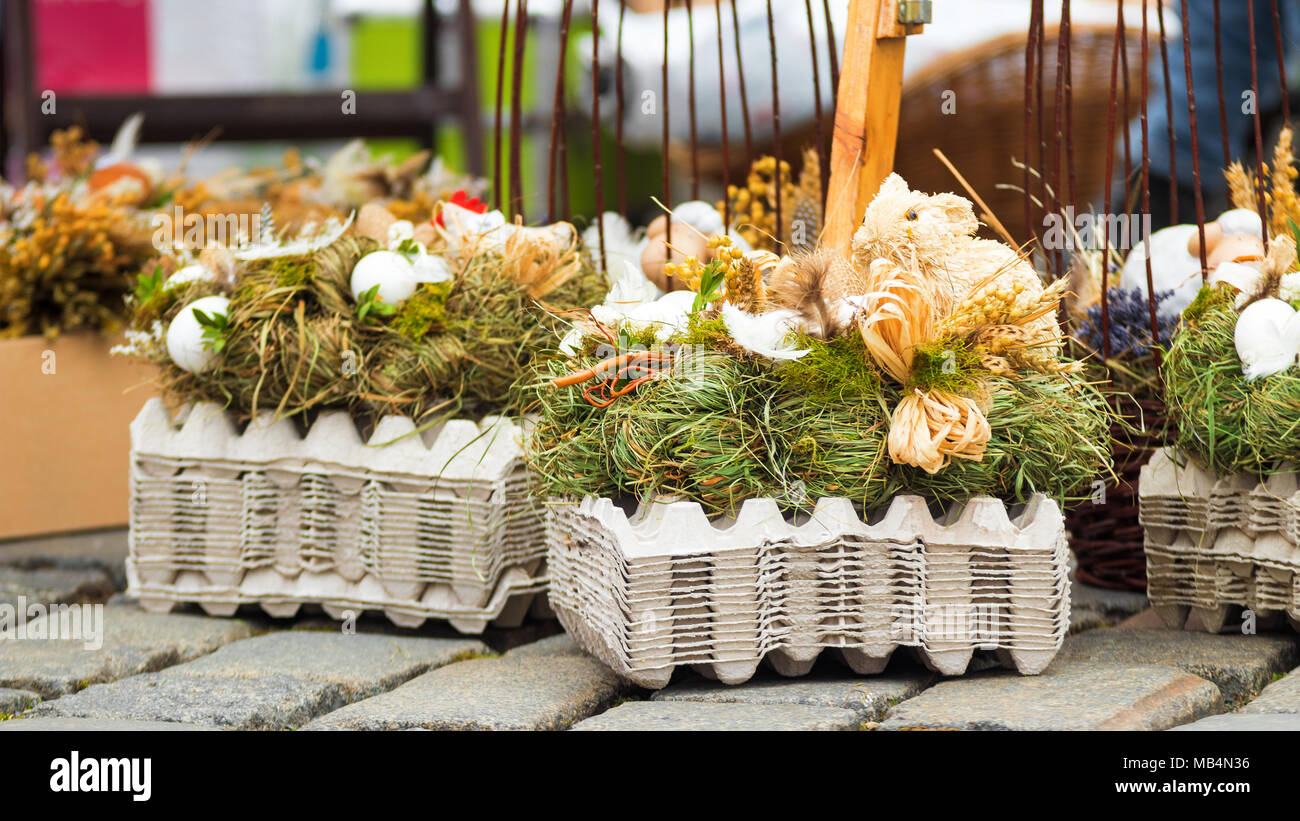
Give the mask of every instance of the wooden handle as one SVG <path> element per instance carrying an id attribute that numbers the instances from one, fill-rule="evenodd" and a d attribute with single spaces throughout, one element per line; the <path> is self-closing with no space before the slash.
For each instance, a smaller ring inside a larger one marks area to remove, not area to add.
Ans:
<path id="1" fill-rule="evenodd" d="M 823 245 L 846 251 L 869 202 L 892 169 L 898 129 L 906 35 L 919 32 L 923 26 L 898 24 L 897 0 L 850 0 L 835 118 Z"/>

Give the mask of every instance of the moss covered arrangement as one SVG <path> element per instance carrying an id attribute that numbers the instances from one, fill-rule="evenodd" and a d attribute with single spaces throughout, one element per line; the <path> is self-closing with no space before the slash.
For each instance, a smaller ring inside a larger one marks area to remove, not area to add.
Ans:
<path id="1" fill-rule="evenodd" d="M 1267 475 L 1281 462 L 1300 460 L 1300 370 L 1295 366 L 1250 382 L 1245 378 L 1233 337 L 1240 314 L 1234 304 L 1236 294 L 1226 286 L 1206 286 L 1183 315 L 1182 323 L 1164 360 L 1166 400 L 1177 429 L 1176 446 L 1221 475 L 1244 472 Z"/>
<path id="2" fill-rule="evenodd" d="M 389 414 L 405 415 L 422 423 L 457 414 L 480 415 L 520 410 L 513 384 L 553 336 L 558 322 L 546 310 L 560 311 L 588 302 L 599 287 L 599 276 L 587 265 L 576 267 L 577 274 L 540 299 L 512 274 L 510 261 L 502 249 L 447 256 L 451 280 L 421 284 L 413 295 L 395 306 L 353 297 L 348 280 L 359 259 L 379 246 L 369 238 L 347 235 L 313 251 L 235 263 L 228 282 L 190 282 L 167 288 L 164 275 L 175 263 L 142 274 L 133 298 L 136 350 L 159 365 L 165 395 L 174 403 L 202 400 L 215 401 L 246 419 L 261 409 L 305 422 L 322 410 L 346 410 L 363 422 Z M 209 347 L 217 353 L 212 367 L 196 374 L 179 368 L 169 357 L 161 336 L 175 317 L 195 299 L 217 292 L 229 293 L 227 321 Z"/>
<path id="3" fill-rule="evenodd" d="M 1063 501 L 1085 497 L 1094 478 L 1109 469 L 1109 410 L 1100 393 L 1090 384 L 1032 372 L 989 383 L 991 436 L 981 461 L 957 460 L 936 474 L 890 461 L 887 444 L 891 411 L 902 393 L 867 366 L 860 338 L 846 337 L 830 341 L 802 339 L 810 353 L 794 362 L 778 363 L 741 352 L 715 349 L 692 353 L 683 369 L 662 375 L 605 409 L 583 400 L 583 385 L 554 389 L 545 383 L 578 367 L 596 366 L 598 357 L 554 358 L 538 364 L 540 412 L 530 451 L 530 462 L 548 495 L 574 498 L 586 495 L 642 498 L 651 493 L 697 500 L 711 513 L 731 513 L 745 498 L 771 496 L 790 508 L 809 506 L 823 496 L 844 496 L 866 511 L 901 493 L 916 493 L 941 501 L 963 501 L 982 494 L 1018 502 L 1039 491 Z"/>

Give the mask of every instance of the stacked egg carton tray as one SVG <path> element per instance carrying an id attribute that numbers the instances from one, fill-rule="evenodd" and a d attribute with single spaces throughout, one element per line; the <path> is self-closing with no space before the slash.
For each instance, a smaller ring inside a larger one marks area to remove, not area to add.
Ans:
<path id="1" fill-rule="evenodd" d="M 810 513 L 787 519 L 773 499 L 746 500 L 735 519 L 710 521 L 696 502 L 677 501 L 643 504 L 632 516 L 610 499 L 589 497 L 578 503 L 552 502 L 547 513 L 548 562 L 552 577 L 550 603 L 563 626 L 582 645 L 627 680 L 652 689 L 665 687 L 677 667 L 685 666 L 731 685 L 748 680 L 765 658 L 782 676 L 806 675 L 822 651 L 831 648 L 858 674 L 879 673 L 898 646 L 911 646 L 927 666 L 943 674 L 963 674 L 976 650 L 994 651 L 1000 664 L 1030 675 L 1042 672 L 1060 648 L 1069 624 L 1068 552 L 1062 514 L 1054 501 L 1039 495 L 1014 512 L 996 499 L 978 498 L 935 519 L 921 497 L 901 496 L 865 522 L 847 499 L 822 499 Z"/>
<path id="2" fill-rule="evenodd" d="M 1173 450 L 1157 452 L 1141 472 L 1139 490 L 1140 518 L 1144 531 L 1149 597 L 1156 611 L 1168 626 L 1217 632 L 1241 626 L 1239 610 L 1251 611 L 1257 629 L 1287 623 L 1300 631 L 1300 476 L 1295 465 L 1285 465 L 1263 479 L 1250 473 L 1220 477 Z"/>
<path id="3" fill-rule="evenodd" d="M 174 421 L 159 400 L 150 400 L 131 425 L 131 481 L 128 592 L 150 611 L 168 612 L 178 603 L 196 603 L 211 615 L 230 615 L 242 604 L 256 604 L 273 617 L 293 617 L 303 604 L 320 605 L 335 620 L 379 610 L 398 626 L 415 627 L 429 618 L 447 619 L 460 632 L 481 633 L 489 623 L 506 627 L 518 625 L 529 612 L 548 617 L 543 514 L 527 493 L 519 425 L 498 416 L 476 422 L 454 419 L 431 431 L 417 432 L 412 420 L 394 416 L 382 419 L 366 443 L 346 413 L 322 413 L 303 438 L 289 420 L 261 413 L 241 433 L 231 415 L 211 403 L 198 403 Z"/>

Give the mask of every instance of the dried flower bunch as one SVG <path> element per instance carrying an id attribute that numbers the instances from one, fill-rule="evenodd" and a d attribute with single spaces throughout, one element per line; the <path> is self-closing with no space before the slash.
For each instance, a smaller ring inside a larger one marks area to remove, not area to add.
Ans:
<path id="1" fill-rule="evenodd" d="M 744 248 L 730 236 L 709 237 L 710 259 L 691 257 L 668 266 L 670 275 L 690 289 L 663 294 L 629 267 L 606 300 L 583 317 L 561 344 L 562 356 L 538 364 L 540 416 L 529 455 L 548 492 L 559 495 L 685 496 L 723 514 L 754 495 L 772 495 L 789 506 L 802 506 L 822 496 L 848 496 L 866 510 L 903 491 L 961 502 L 981 493 L 1017 500 L 1039 490 L 1065 499 L 1109 468 L 1109 417 L 1102 396 L 1073 376 L 1080 364 L 1064 359 L 1054 318 L 1065 283 L 1044 287 L 1032 267 L 1010 247 L 976 238 L 972 204 L 957 196 L 920 194 L 892 175 L 872 202 L 849 249 L 820 248 L 781 255 Z"/>
<path id="2" fill-rule="evenodd" d="M 803 152 L 801 171 L 796 179 L 789 164 L 783 160 L 780 165 L 782 224 L 778 233 L 776 221 L 776 204 L 777 196 L 775 180 L 776 162 L 772 156 L 763 156 L 753 162 L 745 187 L 729 186 L 727 196 L 734 230 L 751 248 L 778 252 L 777 236 L 790 241 L 791 246 L 812 248 L 820 236 L 823 220 L 820 159 L 816 150 L 808 149 Z M 724 210 L 720 202 L 717 210 Z"/>
<path id="3" fill-rule="evenodd" d="M 156 185 L 143 170 L 132 166 L 130 174 L 122 170 L 126 162 L 95 168 L 99 145 L 84 138 L 78 127 L 55 133 L 51 139 L 52 159 L 47 163 L 35 154 L 26 160 L 30 180 L 22 189 L 0 184 L 0 336 L 44 335 L 52 339 L 64 330 L 114 331 L 121 325 L 125 312 L 123 297 L 129 289 L 130 277 L 153 252 L 148 211 L 142 210 Z"/>
<path id="4" fill-rule="evenodd" d="M 1247 170 L 1240 161 L 1234 162 L 1224 171 L 1233 207 L 1259 213 L 1259 194 L 1262 193 L 1269 223 L 1269 235 L 1291 234 L 1293 224 L 1300 224 L 1300 197 L 1295 188 L 1296 178 L 1300 175 L 1295 166 L 1292 129 L 1288 126 L 1281 131 L 1274 148 L 1272 168 L 1266 162 L 1261 168 L 1268 181 L 1257 180 L 1253 171 Z"/>

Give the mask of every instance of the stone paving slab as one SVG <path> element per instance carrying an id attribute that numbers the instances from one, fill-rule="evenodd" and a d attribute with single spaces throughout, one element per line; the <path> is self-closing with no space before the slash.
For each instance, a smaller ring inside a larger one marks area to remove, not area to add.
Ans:
<path id="1" fill-rule="evenodd" d="M 918 670 L 863 678 L 838 675 L 793 679 L 762 675 L 743 684 L 731 686 L 711 681 L 697 681 L 674 685 L 655 693 L 651 700 L 667 702 L 693 702 L 762 705 L 798 705 L 849 710 L 861 721 L 879 721 L 892 706 L 923 691 L 936 677 L 928 671 Z"/>
<path id="2" fill-rule="evenodd" d="M 1148 602 L 1145 592 L 1114 590 L 1084 584 L 1072 578 L 1071 591 L 1070 632 L 1074 633 L 1115 624 L 1147 608 Z"/>
<path id="3" fill-rule="evenodd" d="M 91 684 L 101 683 L 182 663 L 214 651 L 224 644 L 251 636 L 259 625 L 245 620 L 191 615 L 147 613 L 134 604 L 109 604 L 103 610 L 103 645 L 98 649 L 88 649 L 84 642 L 76 640 L 7 639 L 0 642 L 0 686 L 30 690 L 48 698 L 74 692 Z"/>
<path id="4" fill-rule="evenodd" d="M 0 731 L 109 732 L 136 731 L 148 732 L 173 731 L 214 731 L 218 728 L 172 722 L 52 717 L 32 717 L 0 722 Z"/>
<path id="5" fill-rule="evenodd" d="M 38 694 L 30 691 L 6 688 L 0 687 L 0 714 L 15 715 L 28 709 L 41 700 Z"/>
<path id="6" fill-rule="evenodd" d="M 275 675 L 338 685 L 349 700 L 387 691 L 430 669 L 491 652 L 482 642 L 468 638 L 450 639 L 297 631 L 283 631 L 250 638 L 228 644 L 208 656 L 167 669 L 168 675 L 212 678 L 251 679 Z"/>
<path id="7" fill-rule="evenodd" d="M 1222 696 L 1216 685 L 1173 667 L 1153 665 L 1063 663 L 1056 661 L 1040 676 L 1021 676 L 1007 672 L 986 673 L 943 681 L 892 709 L 879 729 L 1058 730 L 1156 730 L 1186 723 L 1222 710 Z"/>
<path id="8" fill-rule="evenodd" d="M 304 729 L 323 730 L 384 730 L 421 728 L 441 730 L 499 730 L 562 729 L 609 706 L 631 688 L 597 660 L 584 655 L 538 653 L 468 660 L 427 672 L 391 691 L 348 706 L 308 724 Z"/>
<path id="9" fill-rule="evenodd" d="M 506 657 L 513 657 L 568 655 L 586 657 L 590 657 L 567 633 L 561 633 L 543 639 L 519 646 L 506 652 Z"/>
<path id="10" fill-rule="evenodd" d="M 194 677 L 162 672 L 141 674 L 106 684 L 95 685 L 77 693 L 37 705 L 34 715 L 100 719 L 176 722 L 246 730 L 276 730 L 299 726 L 348 702 L 342 687 L 334 683 L 304 680 L 284 675 L 266 675 L 255 678 Z"/>
<path id="11" fill-rule="evenodd" d="M 74 567 L 40 566 L 23 567 L 10 565 L 0 566 L 0 605 L 6 604 L 14 608 L 25 607 L 35 604 L 86 602 L 105 602 L 116 590 L 116 585 L 110 574 L 104 569 L 96 566 Z"/>
<path id="12" fill-rule="evenodd" d="M 126 527 L 103 530 L 30 537 L 0 541 L 0 563 L 6 564 L 31 558 L 44 561 L 69 559 L 74 561 L 93 560 L 110 566 L 123 564 L 129 552 L 129 531 Z"/>
<path id="13" fill-rule="evenodd" d="M 1250 714 L 1240 712 L 1210 716 L 1195 722 L 1171 728 L 1171 731 L 1229 731 L 1233 732 L 1278 731 L 1300 731 L 1300 714 Z"/>
<path id="14" fill-rule="evenodd" d="M 860 714 L 852 710 L 795 703 L 762 704 L 672 701 L 626 702 L 606 712 L 578 723 L 572 729 L 584 731 L 815 731 L 860 729 L 863 723 Z"/>
<path id="15" fill-rule="evenodd" d="M 1241 713 L 1300 714 L 1300 669 L 1295 669 L 1285 676 L 1267 685 L 1258 697 L 1242 708 Z"/>
<path id="16" fill-rule="evenodd" d="M 1279 672 L 1291 669 L 1300 661 L 1300 637 L 1287 633 L 1252 635 L 1215 635 L 1189 631 L 1160 629 L 1138 629 L 1130 630 L 1102 629 L 1068 637 L 1054 664 L 1065 662 L 1083 662 L 1113 664 L 1149 664 L 1176 667 L 1217 684 L 1223 692 L 1225 703 L 1238 703 L 1258 692 Z"/>
<path id="17" fill-rule="evenodd" d="M 1116 625 L 1116 629 L 1167 629 L 1163 621 L 1153 608 L 1148 608 L 1128 618 Z"/>

